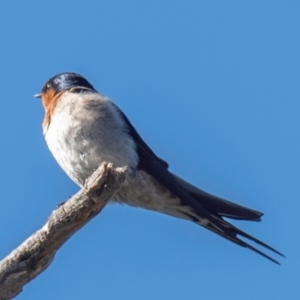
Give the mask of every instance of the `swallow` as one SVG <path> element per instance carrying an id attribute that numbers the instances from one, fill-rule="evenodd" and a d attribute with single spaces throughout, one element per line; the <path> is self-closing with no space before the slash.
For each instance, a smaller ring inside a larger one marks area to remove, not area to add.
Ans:
<path id="1" fill-rule="evenodd" d="M 87 179 L 99 166 L 103 162 L 111 162 L 117 167 L 127 166 L 130 174 L 113 201 L 162 213 L 191 221 L 238 245 L 250 249 L 278 265 L 278 261 L 246 242 L 241 237 L 256 243 L 265 248 L 281 256 L 281 253 L 265 243 L 236 227 L 223 218 L 229 218 L 237 220 L 260 221 L 263 213 L 240 205 L 210 194 L 196 187 L 169 171 L 169 167 L 166 161 L 158 157 L 144 141 L 122 111 L 107 97 L 99 93 L 88 80 L 79 74 L 71 72 L 65 72 L 57 75 L 48 80 L 43 87 L 41 92 L 34 97 L 41 98 L 45 111 L 45 115 L 42 125 L 43 131 L 47 145 L 60 166 L 75 183 L 82 187 Z"/>

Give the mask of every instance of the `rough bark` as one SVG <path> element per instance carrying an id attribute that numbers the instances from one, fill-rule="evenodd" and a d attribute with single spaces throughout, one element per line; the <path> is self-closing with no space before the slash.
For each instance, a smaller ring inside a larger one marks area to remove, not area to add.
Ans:
<path id="1" fill-rule="evenodd" d="M 124 179 L 126 174 L 126 168 L 121 168 L 115 169 L 111 164 L 103 163 L 87 181 L 84 187 L 75 195 L 63 204 L 53 211 L 45 225 L 25 241 L 0 262 L 0 300 L 5 300 L 13 298 L 21 292 L 24 285 L 36 277 L 49 266 L 59 248 L 77 231 L 97 215 L 118 190 Z"/>

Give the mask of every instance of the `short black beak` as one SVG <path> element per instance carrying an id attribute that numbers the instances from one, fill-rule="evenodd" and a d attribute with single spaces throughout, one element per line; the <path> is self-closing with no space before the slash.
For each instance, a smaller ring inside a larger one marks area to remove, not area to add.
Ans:
<path id="1" fill-rule="evenodd" d="M 42 96 L 42 94 L 40 92 L 39 94 L 35 94 L 34 97 L 37 98 L 41 98 Z"/>

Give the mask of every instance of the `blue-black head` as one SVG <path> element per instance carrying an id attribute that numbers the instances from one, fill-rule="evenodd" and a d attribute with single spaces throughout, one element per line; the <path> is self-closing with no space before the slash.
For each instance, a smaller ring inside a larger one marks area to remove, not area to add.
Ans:
<path id="1" fill-rule="evenodd" d="M 35 95 L 35 97 L 40 98 L 50 90 L 53 90 L 55 94 L 73 88 L 78 88 L 78 91 L 86 89 L 91 90 L 95 92 L 97 92 L 91 84 L 81 75 L 77 73 L 71 72 L 66 72 L 57 75 L 49 79 L 44 85 L 42 89 L 42 93 L 40 94 Z"/>

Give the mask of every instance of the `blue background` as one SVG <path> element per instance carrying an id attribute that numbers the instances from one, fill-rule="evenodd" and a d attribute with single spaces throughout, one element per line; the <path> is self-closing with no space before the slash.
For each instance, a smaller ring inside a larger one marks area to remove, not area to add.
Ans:
<path id="1" fill-rule="evenodd" d="M 1 48 L 1 87 L 0 114 L 1 168 L 0 255 L 5 256 L 45 223 L 47 218 L 57 205 L 79 189 L 61 170 L 49 152 L 43 138 L 41 127 L 44 112 L 40 101 L 33 98 L 48 78 L 63 71 L 77 71 L 87 77 L 96 89 L 112 98 L 127 115 L 144 139 L 157 154 L 168 161 L 173 172 L 210 192 L 266 213 L 262 223 L 233 222 L 242 228 L 283 252 L 288 258 L 278 258 L 283 265 L 280 267 L 191 223 L 155 213 L 119 205 L 107 206 L 103 212 L 67 242 L 59 252 L 50 267 L 41 275 L 26 286 L 17 299 L 295 299 L 300 296 L 299 186 L 300 170 L 299 147 L 300 117 L 300 1 L 194 1 L 190 0 L 156 1 L 57 1 L 45 1 L 15 2 L 3 0 L 1 4 Z"/>

